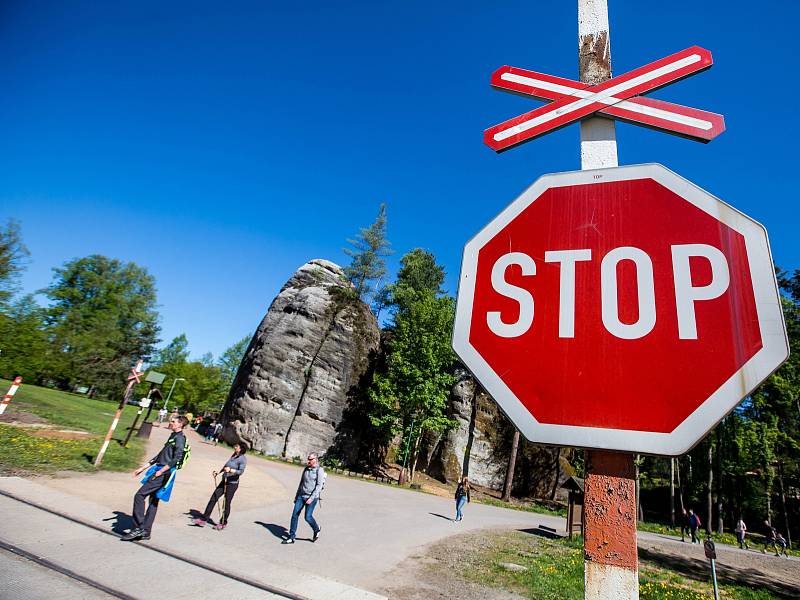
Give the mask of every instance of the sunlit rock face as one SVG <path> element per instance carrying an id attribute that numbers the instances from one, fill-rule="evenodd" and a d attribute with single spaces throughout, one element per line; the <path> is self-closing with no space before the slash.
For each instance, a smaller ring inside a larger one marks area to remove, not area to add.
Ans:
<path id="1" fill-rule="evenodd" d="M 223 420 L 225 427 L 223 436 L 228 442 L 243 441 L 254 449 L 269 455 L 304 458 L 308 452 L 325 453 L 332 445 L 342 427 L 343 414 L 361 386 L 379 348 L 380 334 L 377 322 L 367 305 L 354 298 L 352 287 L 339 266 L 327 260 L 315 259 L 300 267 L 288 281 L 274 300 L 250 343 L 239 369 L 224 409 Z M 353 439 L 350 449 L 357 453 L 358 441 Z"/>

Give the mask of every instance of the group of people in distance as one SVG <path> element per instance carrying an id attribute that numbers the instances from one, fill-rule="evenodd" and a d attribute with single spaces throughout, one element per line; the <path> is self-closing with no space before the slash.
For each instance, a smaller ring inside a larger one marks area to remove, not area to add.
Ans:
<path id="1" fill-rule="evenodd" d="M 775 552 L 775 556 L 779 556 L 783 555 L 788 557 L 787 546 L 787 541 L 777 529 L 771 525 L 769 520 L 764 520 L 765 534 L 765 543 L 761 553 L 766 553 L 767 548 L 771 546 Z M 691 508 L 687 512 L 684 508 L 683 513 L 683 521 L 681 529 L 681 541 L 686 541 L 685 536 L 688 530 L 691 535 L 691 543 L 700 543 L 700 537 L 698 531 L 701 525 L 700 517 Z M 737 522 L 735 529 L 736 536 L 740 549 L 750 549 L 746 539 L 747 527 L 741 516 Z"/>
<path id="2" fill-rule="evenodd" d="M 176 470 L 182 466 L 189 448 L 183 429 L 189 425 L 187 417 L 173 413 L 167 422 L 171 433 L 160 452 L 147 463 L 134 471 L 134 478 L 146 473 L 139 489 L 134 495 L 132 517 L 134 526 L 120 538 L 124 541 L 149 540 L 160 501 L 169 499 Z M 233 499 L 238 489 L 240 478 L 246 468 L 246 445 L 240 442 L 233 445 L 233 453 L 220 470 L 211 471 L 215 481 L 221 475 L 202 515 L 193 520 L 194 525 L 202 527 L 210 523 L 216 530 L 223 530 L 227 526 Z M 314 517 L 314 511 L 318 503 L 326 481 L 326 474 L 316 453 L 309 453 L 295 496 L 289 530 L 283 537 L 282 544 L 294 544 L 301 512 L 313 533 L 312 542 L 317 542 L 322 529 Z M 471 487 L 467 477 L 463 477 L 459 482 L 455 491 L 456 515 L 453 521 L 460 522 L 463 518 L 463 506 L 470 501 Z M 212 523 L 211 516 L 215 506 L 224 496 L 224 509 L 218 523 Z"/>

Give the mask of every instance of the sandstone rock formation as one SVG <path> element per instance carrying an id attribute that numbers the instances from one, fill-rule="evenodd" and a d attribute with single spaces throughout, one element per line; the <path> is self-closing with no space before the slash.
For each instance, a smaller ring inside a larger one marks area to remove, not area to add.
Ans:
<path id="1" fill-rule="evenodd" d="M 458 422 L 458 426 L 435 441 L 425 471 L 432 476 L 442 480 L 452 482 L 458 480 L 462 474 L 468 475 L 471 481 L 482 486 L 499 490 L 504 482 L 507 456 L 498 450 L 496 437 L 502 428 L 498 426 L 500 421 L 506 419 L 495 403 L 466 370 L 457 372 L 458 378 L 451 391 L 450 403 L 451 409 L 450 417 Z"/>
<path id="2" fill-rule="evenodd" d="M 223 412 L 224 438 L 228 441 L 244 441 L 252 448 L 270 455 L 294 457 L 313 451 L 324 453 L 330 448 L 343 425 L 342 420 L 348 404 L 353 398 L 379 347 L 380 333 L 376 319 L 364 303 L 354 298 L 351 286 L 340 267 L 326 260 L 315 259 L 302 266 L 288 281 L 274 300 L 250 343 L 239 369 Z M 357 440 L 350 445 L 357 452 Z"/>

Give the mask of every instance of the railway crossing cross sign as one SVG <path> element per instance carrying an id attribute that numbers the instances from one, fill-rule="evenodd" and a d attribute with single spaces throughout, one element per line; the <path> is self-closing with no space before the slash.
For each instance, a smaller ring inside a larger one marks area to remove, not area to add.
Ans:
<path id="1" fill-rule="evenodd" d="M 661 165 L 652 164 L 544 175 L 468 242 L 464 251 L 453 340 L 457 354 L 527 438 L 538 443 L 667 455 L 683 455 L 788 357 L 788 344 L 766 231 L 758 223 Z"/>
<path id="2" fill-rule="evenodd" d="M 595 114 L 665 131 L 707 143 L 725 130 L 724 118 L 718 114 L 639 96 L 712 67 L 713 61 L 710 51 L 694 46 L 594 86 L 562 78 L 508 66 L 501 67 L 491 76 L 494 88 L 553 102 L 544 106 L 489 128 L 484 133 L 484 143 L 496 151 L 500 152 L 576 121 Z"/>

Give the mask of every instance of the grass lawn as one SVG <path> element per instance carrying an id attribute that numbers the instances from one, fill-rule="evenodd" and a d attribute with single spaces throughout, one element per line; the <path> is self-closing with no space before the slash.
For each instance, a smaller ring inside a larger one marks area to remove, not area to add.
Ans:
<path id="1" fill-rule="evenodd" d="M 494 536 L 484 545 L 465 555 L 459 576 L 485 585 L 513 591 L 527 598 L 538 600 L 582 600 L 584 583 L 583 544 L 582 538 L 564 539 L 550 539 L 518 532 L 509 532 Z M 711 582 L 691 579 L 649 561 L 639 560 L 639 593 L 641 599 L 706 600 L 713 596 Z M 771 600 L 776 597 L 766 590 L 747 586 L 720 585 L 720 597 L 734 600 Z"/>
<path id="2" fill-rule="evenodd" d="M 20 426 L 0 424 L 0 469 L 7 473 L 46 473 L 61 470 L 94 471 L 93 462 L 116 411 L 117 403 L 106 401 L 89 399 L 81 395 L 62 392 L 23 383 L 5 413 L 11 415 L 18 411 L 33 414 L 55 427 L 51 428 Z M 137 412 L 136 407 L 126 406 L 104 458 L 101 469 L 119 471 L 132 470 L 143 461 L 144 440 L 132 437 L 126 450 L 121 444 Z M 7 390 L 11 382 L 0 378 L 0 389 Z M 86 431 L 89 435 L 72 434 L 58 430 Z"/>

